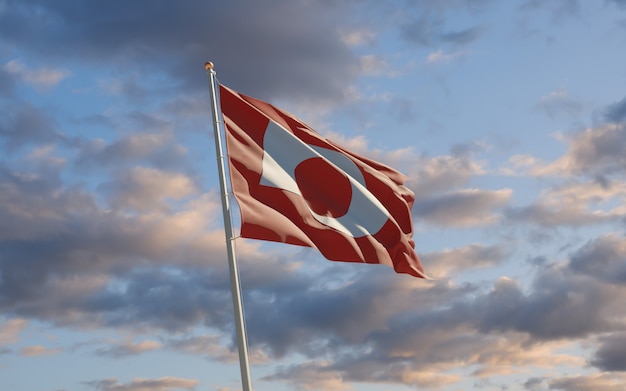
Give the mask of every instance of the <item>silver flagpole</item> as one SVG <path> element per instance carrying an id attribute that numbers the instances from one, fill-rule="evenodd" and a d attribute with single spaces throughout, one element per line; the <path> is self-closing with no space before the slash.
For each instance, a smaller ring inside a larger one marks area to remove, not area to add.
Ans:
<path id="1" fill-rule="evenodd" d="M 230 205 L 227 193 L 227 186 L 225 170 L 224 157 L 222 147 L 220 122 L 222 122 L 222 118 L 221 109 L 218 104 L 216 88 L 216 73 L 213 69 L 213 63 L 207 62 L 205 65 L 205 70 L 208 75 L 211 99 L 215 142 L 220 184 L 227 251 L 231 283 L 231 292 L 234 310 L 238 349 L 243 391 L 252 391 L 251 385 L 248 355 L 247 338 L 246 334 L 238 270 L 233 243 L 232 223 L 230 216 Z"/>

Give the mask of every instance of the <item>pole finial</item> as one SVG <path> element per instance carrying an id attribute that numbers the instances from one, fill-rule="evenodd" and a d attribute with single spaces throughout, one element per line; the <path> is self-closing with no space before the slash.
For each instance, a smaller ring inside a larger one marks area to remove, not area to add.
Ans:
<path id="1" fill-rule="evenodd" d="M 214 64 L 212 62 L 208 61 L 207 61 L 204 66 L 206 71 L 211 70 L 214 68 Z"/>

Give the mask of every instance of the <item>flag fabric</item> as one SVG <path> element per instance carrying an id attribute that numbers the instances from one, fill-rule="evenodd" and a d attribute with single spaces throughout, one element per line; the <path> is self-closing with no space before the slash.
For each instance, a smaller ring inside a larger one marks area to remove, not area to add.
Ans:
<path id="1" fill-rule="evenodd" d="M 337 261 L 385 264 L 394 268 L 396 272 L 426 278 L 421 262 L 414 250 L 413 227 L 410 210 L 414 201 L 414 193 L 403 185 L 407 178 L 392 168 L 349 151 L 324 138 L 293 115 L 270 104 L 242 94 L 220 84 L 220 103 L 226 131 L 226 140 L 232 189 L 239 205 L 242 219 L 240 233 L 242 237 L 314 247 L 328 260 Z"/>

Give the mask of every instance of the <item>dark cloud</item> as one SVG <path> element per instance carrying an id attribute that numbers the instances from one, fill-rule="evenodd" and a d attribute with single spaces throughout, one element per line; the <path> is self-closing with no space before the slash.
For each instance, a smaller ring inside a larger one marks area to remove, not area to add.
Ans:
<path id="1" fill-rule="evenodd" d="M 547 378 L 536 377 L 528 379 L 526 382 L 523 383 L 524 389 L 531 390 L 531 391 L 540 390 L 542 385 L 546 379 Z"/>
<path id="2" fill-rule="evenodd" d="M 495 330 L 525 332 L 537 339 L 544 340 L 585 337 L 591 334 L 611 329 L 611 305 L 614 299 L 612 291 L 581 276 L 570 276 L 543 270 L 533 284 L 534 290 L 527 296 L 516 283 L 508 280 L 500 281 L 487 296 L 474 303 L 474 311 L 479 314 L 478 328 L 484 332 Z"/>
<path id="3" fill-rule="evenodd" d="M 557 161 L 568 173 L 576 175 L 585 174 L 600 178 L 613 175 L 620 175 L 626 171 L 626 124 L 623 123 L 626 118 L 626 98 L 609 106 L 603 111 L 606 122 L 567 136 L 568 150 L 564 157 Z"/>
<path id="4" fill-rule="evenodd" d="M 0 33 L 6 42 L 29 52 L 31 56 L 46 56 L 51 62 L 70 58 L 89 62 L 95 66 L 102 64 L 112 67 L 128 81 L 120 87 L 132 96 L 146 96 L 142 86 L 134 74 L 150 68 L 152 74 L 160 68 L 179 87 L 196 90 L 207 87 L 201 80 L 205 60 L 214 60 L 222 82 L 252 95 L 267 99 L 274 97 L 335 100 L 344 98 L 345 91 L 358 72 L 358 60 L 340 39 L 339 32 L 333 27 L 335 18 L 341 18 L 342 11 L 336 3 L 320 2 L 288 2 L 272 1 L 261 4 L 238 1 L 211 4 L 201 1 L 182 3 L 163 1 L 142 1 L 130 7 L 123 1 L 101 3 L 85 3 L 78 1 L 53 2 L 31 0 L 22 2 L 10 2 L 0 17 Z M 130 75 L 127 70 L 130 63 L 134 64 Z"/>
<path id="5" fill-rule="evenodd" d="M 15 102 L 15 103 L 1 107 L 4 114 L 0 121 L 0 143 L 4 142 L 5 151 L 12 152 L 26 145 L 37 145 L 40 143 L 55 142 L 65 140 L 65 136 L 58 130 L 58 126 L 54 116 L 28 103 Z"/>
<path id="6" fill-rule="evenodd" d="M 570 170 L 575 173 L 584 173 L 594 175 L 602 175 L 621 174 L 626 172 L 626 125 L 609 124 L 585 130 L 572 136 L 569 141 L 569 150 L 566 156 L 568 160 Z"/>
<path id="7" fill-rule="evenodd" d="M 485 27 L 481 26 L 474 26 L 463 30 L 447 31 L 445 28 L 442 20 L 438 18 L 428 17 L 423 17 L 406 24 L 401 27 L 401 32 L 403 36 L 408 42 L 425 46 L 435 46 L 443 44 L 448 44 L 456 46 L 465 46 L 479 39 L 484 33 Z"/>
<path id="8" fill-rule="evenodd" d="M 342 346 L 351 346 L 365 343 L 373 329 L 385 328 L 388 317 L 408 308 L 415 310 L 428 307 L 444 298 L 453 298 L 465 291 L 463 289 L 449 290 L 439 286 L 433 286 L 428 289 L 420 289 L 418 285 L 389 285 L 388 281 L 394 273 L 390 270 L 382 275 L 365 271 L 361 275 L 360 284 L 353 284 L 335 289 L 318 289 L 310 282 L 309 288 L 284 293 L 280 295 L 273 293 L 272 287 L 265 288 L 264 294 L 250 295 L 247 318 L 251 343 L 265 345 L 276 356 L 281 357 L 294 350 L 313 357 L 323 352 L 331 352 Z M 420 301 L 416 303 L 411 297 L 419 293 Z M 273 300 L 258 300 L 268 298 Z"/>
<path id="9" fill-rule="evenodd" d="M 15 84 L 15 78 L 11 73 L 0 67 L 0 100 L 8 97 L 13 96 Z"/>
<path id="10" fill-rule="evenodd" d="M 316 371 L 327 382 L 339 379 L 344 381 L 407 384 L 429 387 L 439 386 L 460 380 L 447 371 L 463 366 L 475 365 L 476 375 L 493 373 L 500 366 L 508 371 L 511 365 L 549 365 L 555 356 L 539 352 L 551 341 L 581 339 L 623 328 L 618 321 L 623 317 L 620 296 L 614 289 L 592 278 L 574 273 L 570 269 L 547 266 L 539 272 L 528 292 L 513 280 L 504 278 L 497 282 L 489 292 L 479 293 L 475 290 L 459 291 L 450 298 L 426 302 L 426 307 L 411 311 L 402 311 L 398 308 L 384 317 L 385 323 L 380 323 L 370 316 L 351 310 L 355 307 L 342 299 L 337 302 L 340 307 L 350 309 L 345 316 L 360 319 L 359 328 L 370 330 L 363 338 L 346 338 L 343 332 L 336 328 L 343 314 L 332 311 L 333 304 L 322 299 L 318 304 L 327 308 L 323 325 L 316 317 L 299 320 L 288 318 L 290 325 L 303 325 L 310 321 L 315 327 L 307 333 L 300 329 L 298 334 L 302 341 L 309 341 L 310 333 L 321 328 L 326 328 L 324 350 L 314 351 L 317 355 L 332 352 L 336 360 L 323 363 L 309 362 L 279 369 L 266 379 L 309 384 L 311 371 Z M 599 366 L 608 364 L 600 360 L 609 357 L 615 360 L 615 366 L 623 356 L 617 348 L 599 350 L 594 363 Z M 380 298 L 382 291 L 375 289 L 361 291 L 358 296 L 371 309 L 370 294 Z M 293 306 L 283 307 L 284 300 L 273 303 L 283 315 L 294 313 Z M 550 379 L 536 379 L 525 384 L 526 389 L 536 389 Z M 335 293 L 336 298 L 343 298 L 352 287 L 346 287 Z M 299 351 L 309 351 L 311 342 L 304 342 Z M 406 293 L 393 289 L 395 297 L 405 297 Z M 420 289 L 415 297 L 423 297 L 424 290 Z M 311 302 L 302 309 L 315 309 Z M 313 337 L 319 345 L 321 336 Z M 434 285 L 441 291 L 445 285 Z M 604 380 L 594 384 L 606 384 Z M 252 328 L 258 328 L 254 321 Z M 553 382 L 554 387 L 561 383 Z"/>
<path id="11" fill-rule="evenodd" d="M 156 210 L 148 211 L 143 215 L 112 211 L 109 207 L 101 207 L 91 194 L 78 187 L 66 187 L 56 178 L 18 173 L 5 169 L 0 174 L 0 306 L 3 312 L 64 323 L 97 323 L 108 318 L 98 315 L 117 300 L 120 308 L 129 303 L 118 291 L 109 292 L 109 283 L 115 286 L 127 286 L 136 290 L 139 300 L 145 299 L 147 306 L 153 296 L 142 294 L 143 287 L 163 285 L 163 291 L 181 289 L 180 295 L 190 294 L 195 285 L 187 281 L 180 281 L 173 277 L 165 282 L 156 271 L 151 282 L 140 274 L 130 274 L 135 268 L 154 267 L 157 271 L 165 264 L 194 268 L 200 266 L 207 274 L 213 270 L 210 263 L 223 261 L 223 257 L 206 254 L 223 254 L 221 250 L 213 251 L 212 247 L 223 248 L 223 236 L 214 239 L 206 228 L 212 224 L 216 204 L 207 197 L 195 198 L 191 205 L 175 208 L 175 213 L 160 213 Z M 106 323 L 131 323 L 137 320 L 127 315 L 112 315 Z M 226 280 L 225 269 L 212 276 L 213 283 Z M 172 311 L 183 311 L 184 307 L 172 302 Z M 162 317 L 163 327 L 172 328 L 167 317 Z M 187 317 L 181 316 L 181 323 L 195 316 L 192 309 Z M 147 319 L 151 319 L 146 313 L 138 311 Z M 154 309 L 160 308 L 160 304 L 154 302 Z M 133 292 L 123 293 L 132 298 Z M 223 235 L 219 230 L 214 235 Z"/>
<path id="12" fill-rule="evenodd" d="M 611 234 L 607 234 L 589 242 L 579 250 L 571 256 L 570 267 L 577 272 L 583 274 L 593 276 L 605 282 L 617 284 L 626 284 L 626 238 Z"/>
<path id="13" fill-rule="evenodd" d="M 603 371 L 622 371 L 626 372 L 626 333 L 607 336 L 600 339 L 601 344 L 599 349 L 596 352 L 594 357 L 591 361 L 592 365 L 597 367 Z"/>
<path id="14" fill-rule="evenodd" d="M 125 286 L 125 290 L 107 289 L 95 292 L 84 300 L 78 309 L 90 316 L 96 316 L 104 325 L 113 327 L 136 328 L 146 327 L 166 330 L 170 332 L 186 331 L 204 322 L 214 327 L 225 329 L 232 325 L 232 309 L 225 280 L 216 281 L 216 276 L 206 273 L 193 272 L 183 269 L 176 273 L 168 272 L 168 270 L 148 270 L 129 273 L 120 279 L 120 283 Z M 117 349 L 109 354 L 120 354 L 121 350 Z M 129 349 L 123 349 L 126 353 Z"/>
<path id="15" fill-rule="evenodd" d="M 442 42 L 447 43 L 458 45 L 466 45 L 478 39 L 483 33 L 484 28 L 480 26 L 476 26 L 463 30 L 448 32 L 441 34 L 440 38 Z"/>
<path id="16" fill-rule="evenodd" d="M 473 18 L 480 14 L 491 0 L 447 0 L 434 2 L 418 0 L 410 0 L 408 9 L 415 12 L 406 12 L 408 21 L 400 25 L 400 34 L 407 42 L 429 47 L 441 45 L 464 46 L 476 41 L 487 31 L 487 26 L 477 25 L 461 29 L 456 28 L 450 29 L 445 25 L 446 13 L 468 13 Z"/>
<path id="17" fill-rule="evenodd" d="M 623 98 L 622 100 L 609 106 L 606 110 L 604 114 L 605 118 L 608 122 L 618 123 L 626 121 L 626 98 Z M 626 1 L 625 4 L 626 6 Z"/>

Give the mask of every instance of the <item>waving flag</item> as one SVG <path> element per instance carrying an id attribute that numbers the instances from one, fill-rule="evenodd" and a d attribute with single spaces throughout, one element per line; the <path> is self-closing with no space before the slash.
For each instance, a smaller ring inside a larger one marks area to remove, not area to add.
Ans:
<path id="1" fill-rule="evenodd" d="M 406 177 L 393 169 L 349 151 L 324 138 L 294 116 L 268 103 L 244 95 L 220 85 L 220 101 L 226 129 L 226 138 L 232 188 L 240 207 L 242 220 L 241 233 L 242 237 L 316 247 L 328 260 L 337 261 L 384 264 L 391 266 L 398 272 L 424 278 L 425 274 L 413 246 L 411 210 L 415 195 L 403 185 Z"/>

